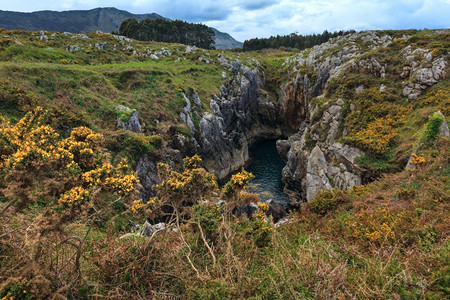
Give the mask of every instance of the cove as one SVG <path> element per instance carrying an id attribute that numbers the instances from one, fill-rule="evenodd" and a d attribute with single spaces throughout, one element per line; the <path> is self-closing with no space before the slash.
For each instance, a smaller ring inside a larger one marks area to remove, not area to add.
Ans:
<path id="1" fill-rule="evenodd" d="M 276 147 L 276 140 L 266 140 L 256 144 L 250 148 L 250 159 L 248 164 L 245 169 L 255 175 L 255 178 L 251 181 L 249 189 L 250 192 L 259 193 L 262 201 L 267 201 L 271 199 L 281 203 L 286 207 L 288 206 L 289 200 L 288 196 L 283 191 L 284 185 L 281 178 L 281 174 L 282 170 L 286 164 L 285 163 L 278 153 Z"/>

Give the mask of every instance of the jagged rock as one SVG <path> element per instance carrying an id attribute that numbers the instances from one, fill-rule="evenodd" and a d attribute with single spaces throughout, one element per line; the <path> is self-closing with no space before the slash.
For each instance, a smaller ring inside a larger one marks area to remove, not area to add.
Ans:
<path id="1" fill-rule="evenodd" d="M 448 138 L 450 137 L 450 133 L 449 129 L 448 124 L 445 119 L 445 117 L 440 111 L 436 112 L 436 113 L 444 118 L 444 119 L 440 127 L 440 132 L 439 136 L 442 137 Z"/>
<path id="2" fill-rule="evenodd" d="M 278 140 L 277 139 L 276 144 L 277 151 L 281 157 L 285 160 L 287 160 L 287 155 L 291 146 L 288 140 Z"/>
<path id="3" fill-rule="evenodd" d="M 385 66 L 381 65 L 375 58 L 371 58 L 370 60 L 362 60 L 357 63 L 359 67 L 363 72 L 371 74 L 377 77 L 384 78 L 385 78 Z"/>
<path id="4" fill-rule="evenodd" d="M 191 114 L 187 114 L 186 117 L 186 123 L 188 126 L 192 135 L 196 134 L 195 133 L 195 125 L 191 116 Z"/>
<path id="5" fill-rule="evenodd" d="M 307 165 L 306 170 L 306 177 L 303 182 L 306 192 L 306 201 L 311 201 L 315 194 L 321 190 L 326 189 L 331 190 L 332 187 L 326 175 L 327 165 L 326 159 L 324 154 L 317 145 L 311 152 L 309 156 Z"/>
<path id="6" fill-rule="evenodd" d="M 338 105 L 334 105 L 330 107 L 324 112 L 324 113 L 320 123 L 322 128 L 328 128 L 328 134 L 325 141 L 326 144 L 330 144 L 334 143 L 334 142 L 338 136 L 338 132 L 341 116 L 342 107 Z"/>
<path id="7" fill-rule="evenodd" d="M 235 216 L 239 217 L 243 216 L 248 218 L 252 218 L 253 214 L 257 213 L 258 207 L 255 203 L 251 203 L 247 205 L 242 205 L 235 207 L 232 211 L 232 212 Z"/>
<path id="8" fill-rule="evenodd" d="M 267 215 L 271 215 L 273 219 L 273 222 L 276 223 L 281 219 L 287 216 L 287 213 L 283 204 L 279 202 L 277 202 L 273 200 L 270 200 L 266 202 L 268 204 L 269 208 L 267 212 Z"/>
<path id="9" fill-rule="evenodd" d="M 144 155 L 138 162 L 136 168 L 136 172 L 138 176 L 140 184 L 138 188 L 139 192 L 139 197 L 145 200 L 149 199 L 156 194 L 153 188 L 156 184 L 162 183 L 158 175 L 157 168 L 157 162 L 159 161 L 154 161 L 148 157 Z"/>
<path id="10" fill-rule="evenodd" d="M 230 82 L 224 83 L 218 96 L 214 96 L 210 103 L 210 107 L 214 114 L 205 113 L 200 121 L 199 128 L 199 135 L 197 139 L 200 146 L 205 168 L 216 175 L 220 180 L 242 167 L 249 158 L 248 148 L 258 137 L 269 138 L 276 138 L 281 135 L 276 108 L 274 104 L 266 100 L 259 88 L 263 81 L 259 74 L 258 70 L 244 66 L 236 59 L 233 63 L 236 73 Z"/>
<path id="11" fill-rule="evenodd" d="M 94 47 L 95 45 L 95 49 L 96 48 L 99 50 L 103 50 L 105 45 L 106 45 L 106 42 L 102 42 L 104 43 L 95 43 Z"/>
<path id="12" fill-rule="evenodd" d="M 142 225 L 141 231 L 141 235 L 147 236 L 151 236 L 154 231 L 153 227 L 148 221 L 144 221 L 146 222 Z"/>
<path id="13" fill-rule="evenodd" d="M 191 139 L 183 135 L 176 133 L 175 129 L 171 130 L 168 131 L 173 131 L 171 133 L 172 137 L 169 141 L 168 143 L 168 147 L 172 148 L 180 153 L 180 157 L 191 156 L 192 156 L 199 153 L 200 151 L 200 147 L 198 143 L 195 139 Z M 182 165 L 182 161 L 181 160 L 180 165 Z M 173 160 L 173 158 L 170 159 Z"/>
<path id="14" fill-rule="evenodd" d="M 275 229 L 280 227 L 285 224 L 288 224 L 292 222 L 292 218 L 288 216 L 289 217 L 286 217 L 280 220 L 274 224 L 274 227 Z"/>
<path id="15" fill-rule="evenodd" d="M 142 225 L 141 235 L 148 236 L 152 236 L 154 233 L 167 230 L 175 231 L 178 229 L 175 227 L 167 227 L 169 226 L 165 223 L 161 223 L 163 222 L 153 225 L 152 225 L 147 221 L 146 220 L 143 226 Z"/>
<path id="16" fill-rule="evenodd" d="M 79 51 L 79 46 L 75 45 L 69 45 L 66 49 L 66 51 L 69 51 L 70 53 L 74 52 Z"/>
<path id="17" fill-rule="evenodd" d="M 139 121 L 138 114 L 136 110 L 132 110 L 126 106 L 120 105 L 116 108 L 117 111 L 121 111 L 126 113 L 130 115 L 130 116 L 128 120 L 122 120 L 119 116 L 117 119 L 117 126 L 118 128 L 127 130 L 139 133 L 143 130 Z"/>
<path id="18" fill-rule="evenodd" d="M 329 147 L 328 152 L 332 153 L 335 157 L 349 169 L 352 171 L 360 173 L 364 171 L 365 170 L 355 164 L 355 159 L 358 157 L 365 155 L 365 153 L 361 150 L 360 149 L 339 143 L 335 143 Z"/>
<path id="19" fill-rule="evenodd" d="M 192 112 L 192 106 L 190 101 L 187 96 L 183 93 L 183 97 L 186 103 L 186 106 L 184 107 L 184 111 L 189 113 Z"/>
<path id="20" fill-rule="evenodd" d="M 309 112 L 308 107 L 311 99 L 315 94 L 313 90 L 311 93 L 310 81 L 307 75 L 299 74 L 294 80 L 283 88 L 284 97 L 280 101 L 279 113 L 285 127 L 292 131 L 296 131 L 300 128 L 301 121 L 309 117 Z"/>
<path id="21" fill-rule="evenodd" d="M 129 220 L 129 224 L 131 228 L 132 233 L 133 232 L 137 232 L 136 231 L 140 230 L 140 226 L 136 224 L 131 220 Z"/>
<path id="22" fill-rule="evenodd" d="M 48 41 L 48 37 L 45 35 L 41 35 L 43 36 L 40 36 L 39 40 L 40 38 L 40 41 Z"/>
<path id="23" fill-rule="evenodd" d="M 180 117 L 185 124 L 187 122 L 187 118 L 185 113 L 184 112 L 180 112 Z"/>
<path id="24" fill-rule="evenodd" d="M 231 62 L 231 71 L 233 74 L 237 74 L 239 71 L 241 66 L 241 62 L 237 59 Z"/>
<path id="25" fill-rule="evenodd" d="M 358 86 L 355 90 L 355 93 L 358 94 L 363 92 L 364 88 L 364 86 L 360 85 L 362 86 Z"/>
<path id="26" fill-rule="evenodd" d="M 198 95 L 199 94 L 194 93 L 192 96 L 192 97 L 194 100 L 194 104 L 197 108 L 201 109 L 202 107 L 202 103 Z"/>
<path id="27" fill-rule="evenodd" d="M 423 90 L 437 83 L 440 79 L 445 78 L 447 62 L 444 57 L 437 58 L 432 61 L 433 55 L 429 50 L 418 48 L 413 51 L 411 45 L 403 49 L 401 53 L 405 59 L 405 65 L 401 74 L 400 73 L 401 78 L 409 80 L 403 83 L 404 87 L 403 91 L 403 95 L 407 97 L 410 101 L 414 101 L 419 97 Z M 421 57 L 426 63 L 425 65 L 421 61 Z M 433 63 L 431 67 L 428 66 L 430 62 Z"/>
<path id="28" fill-rule="evenodd" d="M 422 68 L 416 71 L 416 78 L 419 83 L 431 86 L 432 85 L 438 81 L 435 79 L 434 78 L 433 72 L 431 68 Z"/>

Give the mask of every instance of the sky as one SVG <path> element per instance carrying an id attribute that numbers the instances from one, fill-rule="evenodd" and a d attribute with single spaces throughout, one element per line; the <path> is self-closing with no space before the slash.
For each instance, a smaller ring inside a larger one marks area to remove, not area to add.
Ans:
<path id="1" fill-rule="evenodd" d="M 244 1 L 232 0 L 173 0 L 169 1 L 157 0 L 130 0 L 126 1 L 114 0 L 15 0 L 0 0 L 0 10 L 5 10 L 27 12 L 42 10 L 81 10 L 99 7 L 114 7 L 134 13 L 150 13 L 154 12 L 170 19 L 177 19 L 197 23 L 202 23 L 228 33 L 240 41 L 257 37 L 261 38 L 276 35 L 286 35 L 292 33 L 305 34 L 320 33 L 324 31 L 380 29 L 408 29 L 412 28 L 421 29 L 426 28 L 433 29 L 450 27 L 450 0 L 300 0 L 248 0 Z"/>

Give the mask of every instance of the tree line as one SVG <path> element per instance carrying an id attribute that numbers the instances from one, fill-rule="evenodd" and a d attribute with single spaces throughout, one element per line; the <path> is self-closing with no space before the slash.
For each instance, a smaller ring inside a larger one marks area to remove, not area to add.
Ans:
<path id="1" fill-rule="evenodd" d="M 146 18 L 139 22 L 135 18 L 130 18 L 122 21 L 119 29 L 119 33 L 124 36 L 144 41 L 150 41 L 165 42 L 178 43 L 195 46 L 206 49 L 214 49 L 214 37 L 215 35 L 212 29 L 205 25 L 201 24 L 195 24 L 177 20 L 173 21 L 159 18 L 157 19 L 150 19 Z"/>
<path id="2" fill-rule="evenodd" d="M 245 41 L 243 45 L 243 50 L 246 51 L 258 50 L 271 48 L 273 49 L 277 49 L 281 47 L 290 48 L 294 48 L 300 50 L 306 49 L 326 42 L 331 38 L 344 35 L 355 32 L 354 30 L 346 31 L 336 31 L 332 33 L 325 30 L 322 34 L 300 35 L 296 33 L 292 33 L 288 35 L 282 36 L 278 35 L 267 38 L 255 38 Z"/>

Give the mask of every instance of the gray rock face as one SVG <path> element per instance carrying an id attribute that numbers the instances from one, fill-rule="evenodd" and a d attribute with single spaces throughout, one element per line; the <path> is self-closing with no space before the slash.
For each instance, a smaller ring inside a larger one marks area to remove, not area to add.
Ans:
<path id="1" fill-rule="evenodd" d="M 290 142 L 290 149 L 287 155 L 287 163 L 282 172 L 282 178 L 285 185 L 285 193 L 289 195 L 291 205 L 298 206 L 302 202 L 311 200 L 318 191 L 331 188 L 348 189 L 362 183 L 361 177 L 365 170 L 360 167 L 354 162 L 357 157 L 364 155 L 364 152 L 356 148 L 336 143 L 331 145 L 327 144 L 328 149 L 325 150 L 316 145 L 311 152 L 304 149 L 305 145 L 303 140 Z"/>
<path id="2" fill-rule="evenodd" d="M 441 79 L 445 78 L 447 63 L 446 59 L 442 57 L 438 57 L 434 58 L 430 50 L 425 50 L 420 48 L 413 50 L 411 46 L 408 46 L 403 49 L 401 53 L 405 59 L 405 65 L 401 74 L 400 73 L 401 78 L 406 79 L 403 83 L 404 87 L 403 92 L 403 96 L 407 97 L 411 101 L 416 100 L 425 89 L 437 83 Z"/>
<path id="3" fill-rule="evenodd" d="M 141 231 L 141 235 L 146 236 L 151 236 L 155 233 L 161 231 L 169 230 L 174 231 L 178 230 L 177 229 L 176 227 L 171 227 L 166 225 L 168 224 L 162 222 L 154 225 L 152 225 L 147 221 L 146 220 L 142 227 Z"/>
<path id="4" fill-rule="evenodd" d="M 140 187 L 138 188 L 139 192 L 139 197 L 145 201 L 156 195 L 155 191 L 153 189 L 154 185 L 161 183 L 160 179 L 157 172 L 157 162 L 156 162 L 145 156 L 140 159 L 137 164 L 136 170 L 140 183 Z"/>
<path id="5" fill-rule="evenodd" d="M 290 145 L 289 141 L 285 140 L 278 140 L 276 143 L 276 145 L 277 151 L 284 160 L 287 160 L 287 155 L 289 151 L 290 147 Z"/>
<path id="6" fill-rule="evenodd" d="M 254 214 L 257 212 L 258 208 L 256 204 L 255 203 L 251 203 L 247 205 L 241 205 L 237 207 L 234 208 L 232 212 L 235 216 L 239 217 L 243 217 L 252 218 L 253 214 Z"/>
<path id="7" fill-rule="evenodd" d="M 268 215 L 272 216 L 274 224 L 275 223 L 287 216 L 287 213 L 283 205 L 279 202 L 277 202 L 273 200 L 269 200 L 267 203 L 269 207 L 267 214 Z"/>
<path id="8" fill-rule="evenodd" d="M 323 128 L 329 128 L 327 137 L 326 138 L 325 142 L 326 144 L 330 144 L 334 143 L 334 142 L 338 136 L 338 131 L 341 118 L 341 115 L 342 107 L 338 105 L 333 105 L 324 112 L 321 122 L 320 126 Z"/>
<path id="9" fill-rule="evenodd" d="M 303 184 L 306 190 L 306 200 L 310 201 L 319 190 L 326 189 L 331 190 L 332 188 L 326 173 L 327 167 L 327 163 L 324 154 L 317 145 L 311 152 L 308 159 L 306 170 L 306 177 L 304 180 Z"/>
<path id="10" fill-rule="evenodd" d="M 132 110 L 129 108 L 122 105 L 119 105 L 115 110 L 120 111 L 130 115 L 129 119 L 127 120 L 123 120 L 119 117 L 118 116 L 117 123 L 117 128 L 132 131 L 137 133 L 141 133 L 142 129 L 141 125 L 139 121 L 138 114 L 136 110 Z"/>
<path id="11" fill-rule="evenodd" d="M 444 118 L 444 119 L 440 127 L 440 135 L 438 136 L 448 138 L 450 137 L 450 131 L 448 125 L 448 124 L 445 119 L 445 116 L 439 111 L 436 113 Z"/>
<path id="12" fill-rule="evenodd" d="M 71 52 L 75 52 L 79 51 L 79 46 L 75 45 L 69 45 L 66 49 L 66 51 L 73 53 Z"/>
<path id="13" fill-rule="evenodd" d="M 214 174 L 220 180 L 242 167 L 249 158 L 248 147 L 259 138 L 276 138 L 281 136 L 278 119 L 277 109 L 273 103 L 269 102 L 261 92 L 259 87 L 263 82 L 257 69 L 251 70 L 236 60 L 232 62 L 233 73 L 228 82 L 223 85 L 219 95 L 214 97 L 210 102 L 210 106 L 214 114 L 205 113 L 199 123 L 199 134 L 197 139 L 206 169 Z"/>

